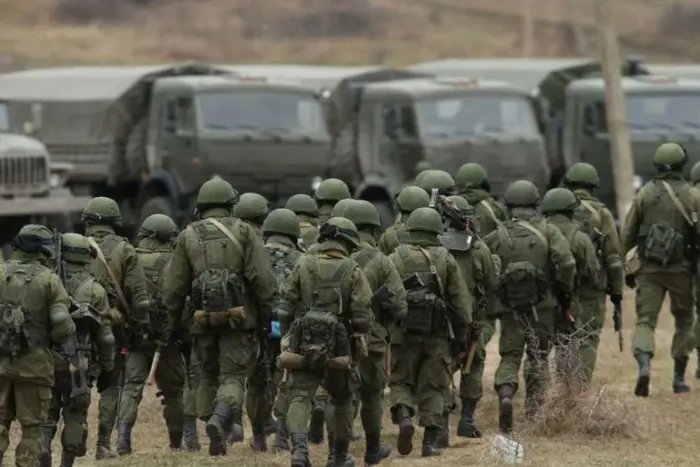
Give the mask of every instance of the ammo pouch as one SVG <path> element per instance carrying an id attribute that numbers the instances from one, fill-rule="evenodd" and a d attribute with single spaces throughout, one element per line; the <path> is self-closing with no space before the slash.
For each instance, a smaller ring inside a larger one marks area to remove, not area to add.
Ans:
<path id="1" fill-rule="evenodd" d="M 312 309 L 296 321 L 291 332 L 291 339 L 288 351 L 303 356 L 305 369 L 320 370 L 324 369 L 331 360 L 337 357 L 348 357 L 350 353 L 350 341 L 346 328 L 339 320 L 337 315 L 323 310 Z"/>
<path id="2" fill-rule="evenodd" d="M 423 335 L 427 335 L 434 332 L 433 324 L 439 322 L 446 311 L 445 302 L 435 294 L 424 288 L 407 291 L 406 297 L 407 305 L 407 314 L 405 318 L 402 322 L 402 327 L 403 331 L 410 334 Z"/>
<path id="3" fill-rule="evenodd" d="M 26 325 L 24 312 L 20 306 L 9 304 L 11 303 L 0 303 L 0 356 L 5 357 L 16 357 L 29 347 L 29 334 Z"/>
<path id="4" fill-rule="evenodd" d="M 195 309 L 194 316 L 196 323 L 206 328 L 235 327 L 235 322 L 246 320 L 246 314 L 244 306 L 245 287 L 239 277 L 233 272 L 223 269 L 208 269 L 201 273 L 192 284 L 192 303 Z"/>
<path id="5" fill-rule="evenodd" d="M 509 308 L 516 311 L 529 311 L 546 298 L 549 287 L 544 273 L 536 266 L 528 261 L 515 261 L 507 266 L 506 270 L 502 272 L 497 290 L 497 295 L 503 304 Z"/>
<path id="6" fill-rule="evenodd" d="M 651 224 L 643 239 L 640 250 L 642 258 L 654 263 L 664 266 L 681 262 L 684 256 L 684 238 L 682 234 L 669 225 L 664 223 Z"/>

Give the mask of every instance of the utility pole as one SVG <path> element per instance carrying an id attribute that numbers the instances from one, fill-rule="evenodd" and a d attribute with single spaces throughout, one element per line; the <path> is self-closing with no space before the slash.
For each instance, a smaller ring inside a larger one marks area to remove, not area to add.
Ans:
<path id="1" fill-rule="evenodd" d="M 535 54 L 534 25 L 534 21 L 532 4 L 532 0 L 521 0 L 522 10 L 522 57 L 531 57 Z"/>
<path id="2" fill-rule="evenodd" d="M 609 0 L 594 0 L 595 16 L 602 67 L 605 85 L 606 114 L 612 160 L 613 178 L 617 204 L 617 212 L 621 225 L 624 225 L 624 219 L 632 204 L 634 197 L 634 170 L 627 123 L 627 115 L 626 102 L 621 79 L 621 66 L 618 39 L 612 21 L 612 13 Z"/>

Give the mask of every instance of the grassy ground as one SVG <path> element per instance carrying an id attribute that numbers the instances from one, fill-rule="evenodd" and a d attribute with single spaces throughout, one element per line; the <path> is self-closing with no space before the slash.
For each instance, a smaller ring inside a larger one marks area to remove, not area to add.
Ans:
<path id="1" fill-rule="evenodd" d="M 633 296 L 630 292 L 626 298 L 624 321 L 625 352 L 620 354 L 611 321 L 607 323 L 600 350 L 593 394 L 603 387 L 605 392 L 598 402 L 604 406 L 603 420 L 623 427 L 621 432 L 597 437 L 580 434 L 582 426 L 589 425 L 602 416 L 589 404 L 584 404 L 577 418 L 568 420 L 575 430 L 556 435 L 533 435 L 522 419 L 522 391 L 518 394 L 516 411 L 518 427 L 516 437 L 523 445 L 525 452 L 524 466 L 551 467 L 613 467 L 696 466 L 700 453 L 700 446 L 697 442 L 700 425 L 694 418 L 700 409 L 700 401 L 696 394 L 674 395 L 671 390 L 672 363 L 669 352 L 673 331 L 673 323 L 666 306 L 656 334 L 657 356 L 653 363 L 651 396 L 647 399 L 635 398 L 632 394 L 636 373 L 636 366 L 629 347 L 634 319 Z M 167 447 L 167 437 L 160 414 L 160 405 L 152 392 L 145 397 L 133 437 L 135 454 L 128 458 L 99 464 L 105 467 L 124 465 L 142 467 L 153 465 L 178 467 L 220 465 L 238 465 L 242 467 L 289 466 L 288 455 L 252 454 L 246 442 L 235 445 L 228 459 L 211 459 L 204 452 L 197 454 L 170 453 Z M 463 440 L 454 435 L 457 418 L 453 417 L 452 447 L 444 452 L 439 461 L 442 465 L 473 465 L 494 466 L 503 465 L 488 455 L 491 440 L 497 429 L 497 401 L 492 389 L 494 372 L 498 359 L 496 341 L 489 345 L 484 397 L 477 411 L 477 417 L 485 434 L 483 440 Z M 434 465 L 437 459 L 420 459 L 419 449 L 403 460 L 397 453 L 381 465 L 426 466 Z M 80 466 L 94 465 L 95 410 L 91 415 L 91 425 L 88 455 L 76 463 Z M 314 465 L 325 465 L 325 447 L 313 447 L 312 452 Z M 387 438 L 395 443 L 395 430 L 386 418 L 385 425 Z M 360 466 L 364 443 L 356 443 L 352 448 Z M 694 386 L 694 357 L 688 372 L 691 386 Z M 53 452 L 61 452 L 56 441 Z M 202 428 L 199 432 L 206 443 Z M 14 440 L 18 434 L 15 426 Z"/>

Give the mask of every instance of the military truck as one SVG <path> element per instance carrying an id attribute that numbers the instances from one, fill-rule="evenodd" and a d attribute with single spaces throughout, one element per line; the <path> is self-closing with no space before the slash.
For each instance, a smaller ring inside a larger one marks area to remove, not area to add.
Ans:
<path id="1" fill-rule="evenodd" d="M 8 257 L 8 244 L 24 224 L 35 222 L 58 228 L 63 231 L 69 230 L 71 216 L 80 211 L 89 199 L 75 196 L 64 186 L 72 168 L 69 164 L 53 164 L 46 147 L 38 141 L 21 135 L 10 133 L 8 112 L 6 103 L 0 98 L 0 225 L 0 247 L 4 257 Z"/>
<path id="2" fill-rule="evenodd" d="M 197 62 L 161 66 L 52 68 L 12 73 L 0 76 L 0 87 L 6 91 L 12 131 L 23 131 L 44 142 L 55 159 L 76 166 L 66 184 L 80 194 L 111 196 L 120 203 L 126 229 L 131 230 L 150 214 L 159 213 L 170 215 L 180 223 L 187 222 L 194 208 L 195 195 L 202 183 L 214 177 L 226 178 L 240 192 L 257 191 L 275 203 L 284 203 L 289 196 L 301 192 L 311 192 L 313 178 L 322 175 L 327 162 L 330 141 L 317 91 L 308 86 L 256 77 L 243 77 L 223 68 Z"/>
<path id="3" fill-rule="evenodd" d="M 612 207 L 616 207 L 612 173 L 611 152 L 605 108 L 604 84 L 599 63 L 591 62 L 587 64 L 563 69 L 550 73 L 539 85 L 540 94 L 547 99 L 549 111 L 547 129 L 550 163 L 553 169 L 551 184 L 557 184 L 568 167 L 579 161 L 591 163 L 598 169 L 601 186 L 598 193 L 601 199 Z M 657 147 L 665 141 L 678 142 L 686 148 L 691 160 L 687 167 L 688 172 L 700 156 L 700 81 L 680 78 L 672 76 L 651 74 L 640 62 L 631 61 L 624 64 L 622 85 L 626 96 L 629 132 L 635 168 L 635 187 L 639 188 L 647 180 L 655 174 L 652 158 Z"/>
<path id="4" fill-rule="evenodd" d="M 348 182 L 356 197 L 374 203 L 386 225 L 393 219 L 393 197 L 402 185 L 411 178 L 416 163 L 424 159 L 453 174 L 464 163 L 474 161 L 483 164 L 489 172 L 494 193 L 502 193 L 508 183 L 517 179 L 530 179 L 542 188 L 549 179 L 549 169 L 535 100 L 525 89 L 501 82 L 472 79 L 436 78 L 430 75 L 395 69 L 382 69 L 345 78 L 336 87 L 329 98 L 327 111 L 332 139 L 332 154 L 328 174 Z"/>

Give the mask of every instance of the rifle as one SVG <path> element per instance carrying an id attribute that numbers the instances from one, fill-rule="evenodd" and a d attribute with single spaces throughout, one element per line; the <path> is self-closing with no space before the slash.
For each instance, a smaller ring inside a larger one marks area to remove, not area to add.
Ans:
<path id="1" fill-rule="evenodd" d="M 275 398 L 276 392 L 273 386 L 272 375 L 270 364 L 270 359 L 268 353 L 268 332 L 263 328 L 260 333 L 259 346 L 259 355 L 257 364 L 260 371 L 262 371 L 262 378 L 264 382 L 264 391 L 265 397 L 263 400 L 265 404 L 264 408 L 266 413 L 271 408 Z"/>
<path id="2" fill-rule="evenodd" d="M 619 300 L 615 300 L 613 303 L 613 317 L 614 329 L 618 334 L 618 339 L 619 349 L 621 353 L 624 349 L 624 345 L 622 331 L 622 315 L 621 304 Z"/>
<path id="3" fill-rule="evenodd" d="M 158 365 L 161 358 L 161 349 L 162 348 L 158 347 L 154 354 L 154 355 L 148 376 L 147 381 L 147 385 L 152 386 L 154 382 L 155 378 L 155 374 L 157 370 Z"/>
<path id="4" fill-rule="evenodd" d="M 454 203 L 446 198 L 453 193 L 452 187 L 447 188 L 433 188 L 431 192 L 431 198 L 429 203 L 429 207 L 435 208 L 447 222 L 451 228 L 460 231 L 474 231 L 471 227 L 472 218 L 460 210 Z"/>

